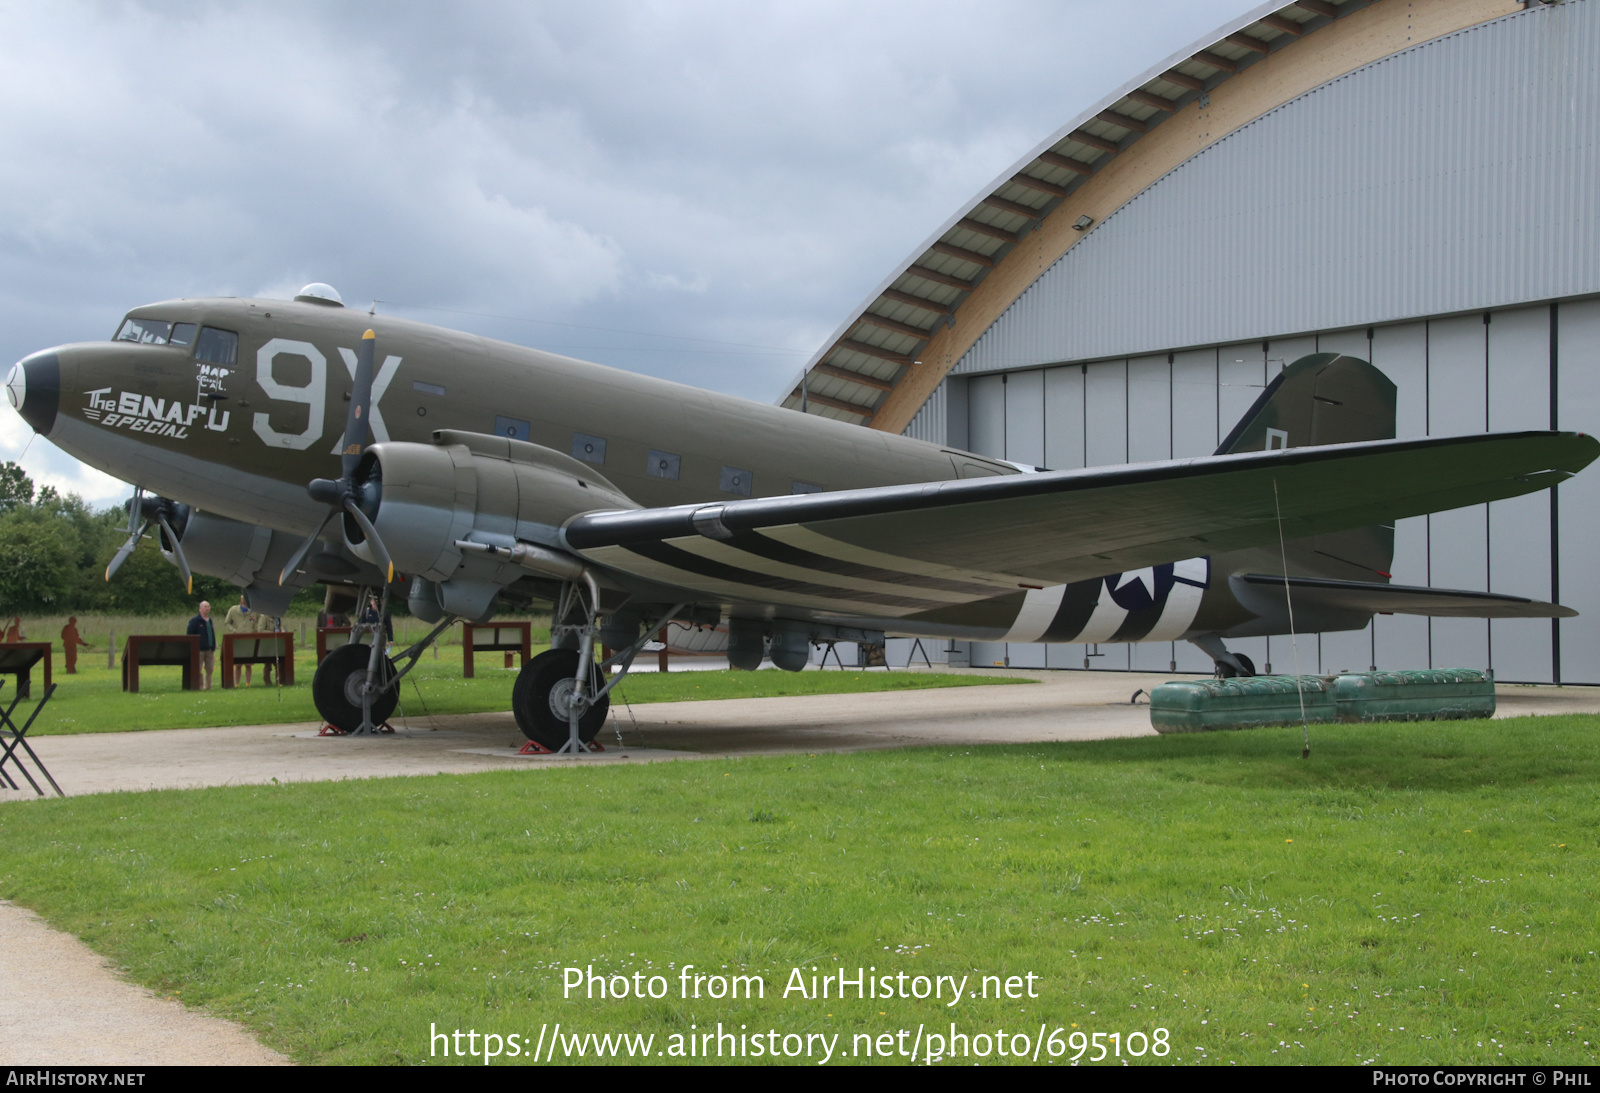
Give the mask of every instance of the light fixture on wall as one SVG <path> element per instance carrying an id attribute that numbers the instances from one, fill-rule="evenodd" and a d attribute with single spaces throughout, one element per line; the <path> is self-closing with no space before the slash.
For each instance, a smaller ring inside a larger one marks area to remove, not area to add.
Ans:
<path id="1" fill-rule="evenodd" d="M 1079 216 L 1072 226 L 1076 230 L 1081 232 L 1085 230 L 1095 222 L 1093 218 L 1086 214 Z"/>

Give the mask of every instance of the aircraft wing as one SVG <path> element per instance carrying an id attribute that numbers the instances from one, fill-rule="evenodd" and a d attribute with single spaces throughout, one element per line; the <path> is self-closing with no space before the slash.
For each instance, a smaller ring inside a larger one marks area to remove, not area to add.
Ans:
<path id="1" fill-rule="evenodd" d="M 1577 433 L 1525 432 L 1401 441 L 1377 441 L 1117 466 L 581 515 L 563 530 L 568 547 L 606 565 L 684 587 L 815 606 L 843 587 L 860 591 L 855 602 L 895 616 L 929 608 L 929 601 L 969 602 L 1026 587 L 1062 584 L 1179 560 L 1279 542 L 1286 540 L 1522 495 L 1557 485 L 1600 456 L 1600 441 Z M 883 585 L 918 585 L 903 604 Z"/>

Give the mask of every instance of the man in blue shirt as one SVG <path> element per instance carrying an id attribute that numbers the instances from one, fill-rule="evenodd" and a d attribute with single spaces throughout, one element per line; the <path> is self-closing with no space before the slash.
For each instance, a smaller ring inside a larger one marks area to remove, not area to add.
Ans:
<path id="1" fill-rule="evenodd" d="M 199 614 L 189 620 L 186 634 L 199 636 L 201 666 L 204 678 L 201 690 L 211 689 L 216 641 L 214 626 L 210 618 L 211 607 L 208 601 L 202 601 L 199 605 Z"/>

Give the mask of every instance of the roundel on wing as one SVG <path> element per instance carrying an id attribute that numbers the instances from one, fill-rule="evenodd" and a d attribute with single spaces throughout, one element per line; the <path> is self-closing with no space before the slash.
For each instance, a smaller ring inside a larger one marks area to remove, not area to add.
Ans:
<path id="1" fill-rule="evenodd" d="M 1170 563 L 1108 576 L 1105 579 L 1107 589 L 1113 601 L 1120 607 L 1129 612 L 1143 611 L 1165 604 L 1175 582 L 1174 573 L 1174 564 Z"/>

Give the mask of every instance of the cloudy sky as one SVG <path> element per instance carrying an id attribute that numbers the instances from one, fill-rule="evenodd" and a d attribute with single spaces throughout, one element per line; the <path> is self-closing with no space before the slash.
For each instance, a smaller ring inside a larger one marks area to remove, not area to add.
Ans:
<path id="1" fill-rule="evenodd" d="M 126 308 L 167 297 L 209 295 L 286 297 L 310 280 L 330 281 L 348 302 L 770 402 L 848 311 L 977 190 L 1071 117 L 1126 81 L 1255 5 L 1248 0 L 1055 0 L 787 2 L 352 4 L 0 3 L 0 365 L 50 345 L 109 337 Z M 80 465 L 40 439 L 7 407 L 0 409 L 0 459 L 20 459 L 34 477 L 104 505 L 122 499 L 128 487 Z"/>

